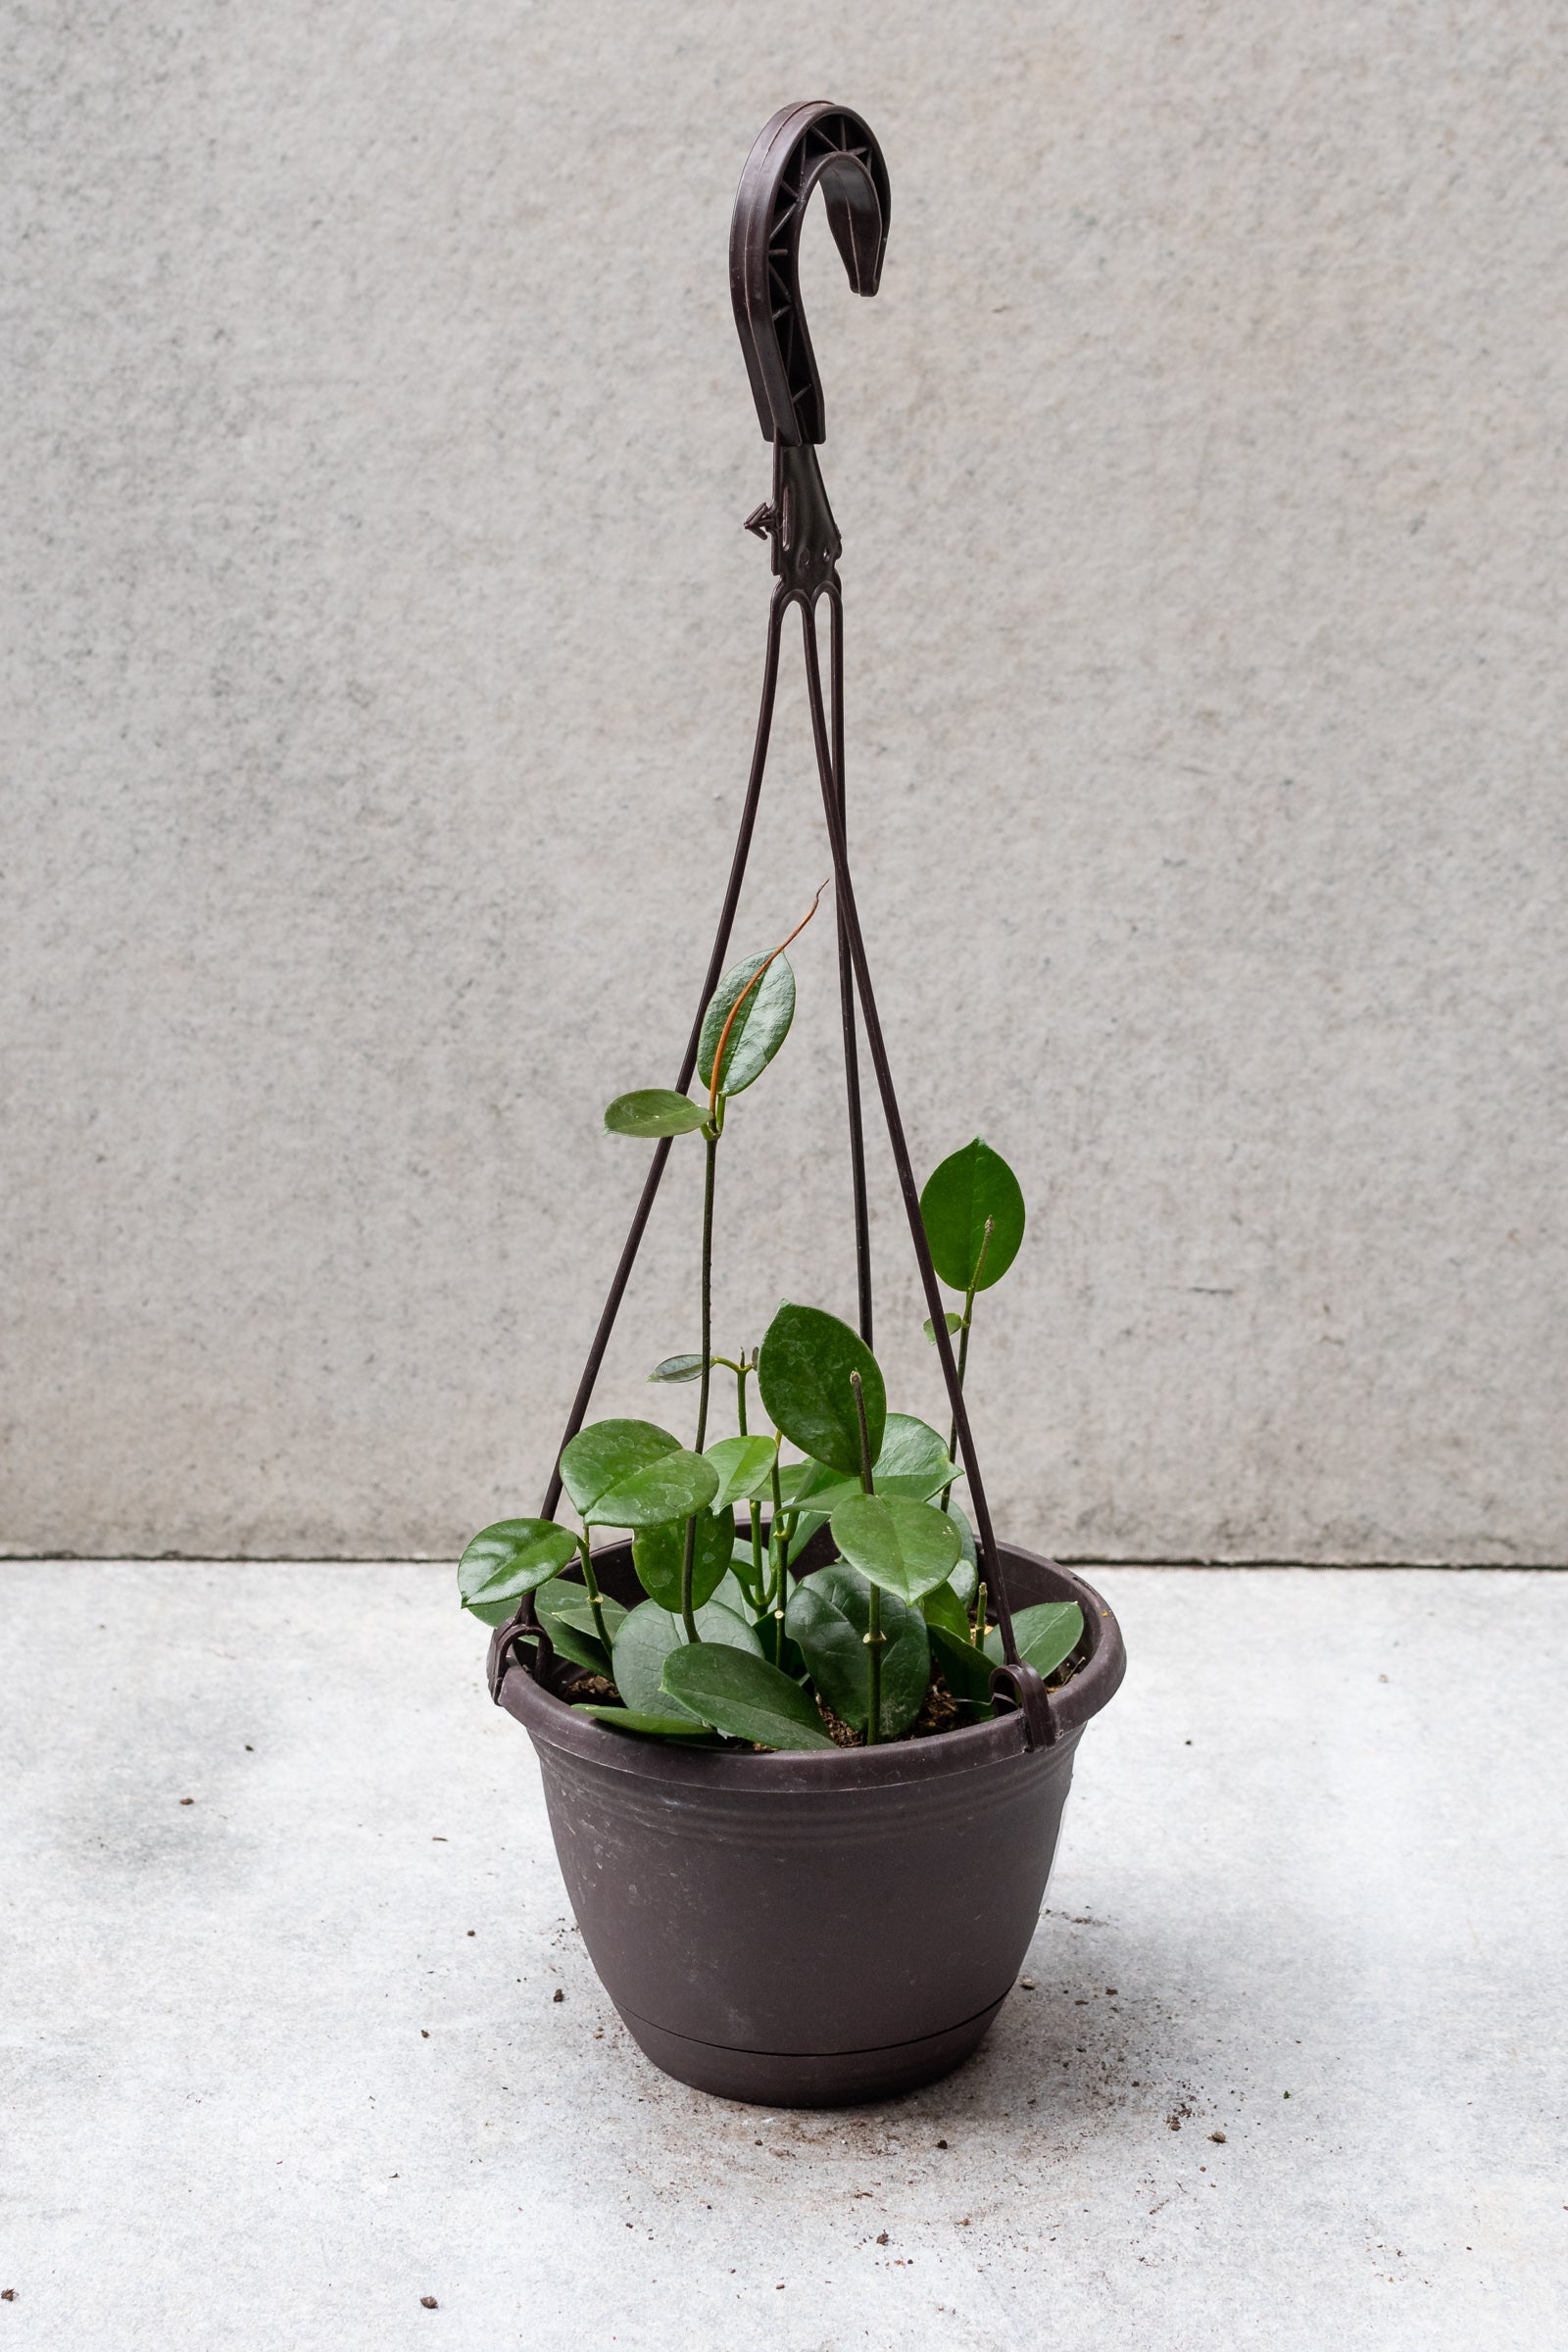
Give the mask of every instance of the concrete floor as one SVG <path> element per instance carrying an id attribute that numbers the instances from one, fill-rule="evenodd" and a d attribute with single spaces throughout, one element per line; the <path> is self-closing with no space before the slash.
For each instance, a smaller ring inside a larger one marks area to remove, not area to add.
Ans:
<path id="1" fill-rule="evenodd" d="M 6 1648 L 4 1924 L 7 2093 L 0 2350 L 247 2352 L 604 2344 L 684 2352 L 833 2352 L 925 2346 L 1469 2352 L 1559 2344 L 1568 2326 L 1563 1961 L 1568 1915 L 1568 1578 L 1509 1572 L 1104 1571 L 1133 1660 L 1124 1692 L 1086 1737 L 1057 1869 L 1027 1973 L 976 2061 L 936 2088 L 876 2110 L 797 2115 L 712 2103 L 656 2074 L 617 2026 L 567 1915 L 525 1737 L 483 1696 L 479 1635 L 457 1611 L 446 1568 L 16 1563 L 0 1568 Z"/>

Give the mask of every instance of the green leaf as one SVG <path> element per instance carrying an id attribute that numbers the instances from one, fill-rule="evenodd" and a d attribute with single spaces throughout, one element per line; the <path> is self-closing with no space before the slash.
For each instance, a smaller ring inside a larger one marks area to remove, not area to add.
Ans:
<path id="1" fill-rule="evenodd" d="M 584 1428 L 562 1452 L 561 1469 L 564 1488 L 586 1524 L 637 1529 L 706 1509 L 717 1489 L 717 1475 L 704 1458 L 681 1447 L 678 1441 L 658 1426 L 639 1420 L 608 1420 Z"/>
<path id="2" fill-rule="evenodd" d="M 706 1456 L 718 1473 L 719 1485 L 711 1509 L 717 1512 L 740 1501 L 761 1497 L 769 1492 L 771 1471 L 776 1451 L 775 1441 L 764 1435 L 731 1437 L 717 1442 L 706 1449 Z"/>
<path id="3" fill-rule="evenodd" d="M 1013 1626 L 1020 1656 L 1044 1677 L 1051 1675 L 1071 1653 L 1083 1635 L 1083 1614 L 1077 1603 L 1048 1603 L 1026 1608 L 1014 1615 Z"/>
<path id="4" fill-rule="evenodd" d="M 950 1518 L 932 1505 L 875 1494 L 853 1496 L 832 1514 L 832 1533 L 842 1554 L 871 1582 L 910 1602 L 947 1581 L 959 1556 L 959 1533 Z"/>
<path id="5" fill-rule="evenodd" d="M 725 974 L 706 1010 L 699 1043 L 698 1075 L 704 1086 L 711 1086 L 713 1056 L 733 1006 L 758 970 L 766 962 L 766 973 L 746 998 L 729 1029 L 719 1080 L 719 1092 L 730 1098 L 753 1084 L 783 1044 L 794 1016 L 796 994 L 793 972 L 786 956 L 779 953 L 769 961 L 763 954 L 743 959 Z"/>
<path id="6" fill-rule="evenodd" d="M 860 1435 L 851 1372 L 859 1372 L 873 1462 L 882 1445 L 887 1415 L 883 1377 L 869 1349 L 849 1326 L 821 1309 L 786 1302 L 776 1312 L 760 1349 L 758 1372 L 762 1404 L 779 1430 L 806 1453 L 845 1475 L 857 1476 L 860 1466 Z"/>
<path id="7" fill-rule="evenodd" d="M 949 1581 L 967 1610 L 974 1603 L 978 1590 L 977 1552 L 973 1532 L 966 1514 L 957 1503 L 949 1501 L 948 1512 L 959 1532 L 961 1550 L 960 1559 Z"/>
<path id="8" fill-rule="evenodd" d="M 699 1353 L 673 1355 L 662 1360 L 648 1376 L 649 1382 L 674 1383 L 695 1381 L 701 1377 L 704 1357 Z"/>
<path id="9" fill-rule="evenodd" d="M 664 1658 L 687 1642 L 682 1620 L 650 1600 L 630 1611 L 614 1636 L 612 1650 L 615 1686 L 627 1707 L 649 1714 L 686 1714 L 691 1721 L 701 1721 L 663 1690 L 661 1679 Z M 700 1636 L 704 1642 L 723 1643 L 760 1657 L 762 1653 L 760 1640 L 747 1620 L 714 1601 L 695 1612 Z"/>
<path id="10" fill-rule="evenodd" d="M 617 1731 L 649 1737 L 661 1737 L 707 1744 L 711 1742 L 712 1735 L 687 1713 L 679 1716 L 641 1713 L 622 1707 L 575 1702 L 572 1711 L 583 1713 Z"/>
<path id="11" fill-rule="evenodd" d="M 576 1552 L 576 1542 L 570 1532 L 546 1519 L 521 1519 L 496 1522 L 471 1540 L 461 1557 L 458 1573 L 462 1605 L 513 1603 L 565 1567 Z M 487 1624 L 505 1622 L 505 1618 L 486 1617 Z"/>
<path id="12" fill-rule="evenodd" d="M 707 1117 L 707 1108 L 683 1095 L 664 1088 L 629 1092 L 612 1101 L 605 1113 L 605 1132 L 642 1139 L 655 1139 L 693 1131 L 701 1128 Z"/>
<path id="13" fill-rule="evenodd" d="M 612 1673 L 611 1654 L 598 1641 L 586 1589 L 580 1582 L 557 1578 L 535 1590 L 533 1610 L 556 1651 L 579 1666 L 610 1678 Z M 611 1642 L 626 1611 L 617 1603 L 607 1598 L 600 1603 Z"/>
<path id="14" fill-rule="evenodd" d="M 707 1642 L 671 1650 L 662 1667 L 662 1690 L 724 1734 L 776 1749 L 832 1749 L 834 1745 L 810 1697 L 799 1685 L 765 1661 L 729 1646 Z"/>
<path id="15" fill-rule="evenodd" d="M 954 1697 L 973 1703 L 990 1703 L 990 1679 L 994 1662 L 988 1655 L 974 1647 L 967 1639 L 954 1634 L 946 1624 L 933 1623 L 928 1628 L 934 1665 L 939 1668 Z"/>
<path id="16" fill-rule="evenodd" d="M 919 1606 L 928 1626 L 941 1626 L 958 1640 L 968 1644 L 970 1638 L 970 1623 L 967 1609 L 950 1582 L 945 1582 L 922 1594 Z"/>
<path id="17" fill-rule="evenodd" d="M 869 1716 L 869 1653 L 864 1638 L 869 1626 L 869 1585 L 853 1569 L 835 1562 L 798 1583 L 789 1598 L 785 1631 L 798 1645 L 819 1692 L 842 1720 L 863 1733 Z M 930 1680 L 930 1655 L 926 1628 L 920 1614 L 891 1593 L 884 1593 L 880 1612 L 884 1642 L 882 1666 L 880 1731 L 884 1740 L 898 1739 L 920 1711 Z"/>
<path id="18" fill-rule="evenodd" d="M 509 1599 L 495 1602 L 477 1601 L 463 1603 L 464 1607 L 481 1623 L 493 1629 L 507 1623 L 514 1616 L 517 1603 L 514 1600 Z"/>
<path id="19" fill-rule="evenodd" d="M 956 1290 L 989 1289 L 1009 1269 L 1024 1235 L 1025 1207 L 1018 1182 L 1007 1164 L 978 1137 L 938 1165 L 921 1194 L 921 1209 L 934 1267 L 941 1280 Z M 995 1222 L 988 1247 L 984 1229 L 988 1218 Z"/>
<path id="20" fill-rule="evenodd" d="M 645 1592 L 665 1610 L 679 1611 L 687 1522 L 683 1518 L 643 1529 L 633 1537 L 632 1562 Z M 704 1509 L 692 1515 L 696 1523 L 693 1574 L 693 1606 L 700 1607 L 710 1599 L 729 1569 L 734 1542 L 733 1514 L 716 1515 Z"/>
<path id="21" fill-rule="evenodd" d="M 958 1334 L 963 1327 L 961 1315 L 949 1309 L 943 1317 L 948 1333 L 952 1336 Z M 928 1318 L 924 1321 L 923 1328 L 928 1341 L 934 1346 L 936 1342 L 935 1326 L 932 1320 Z"/>
<path id="22" fill-rule="evenodd" d="M 914 1501 L 926 1501 L 962 1474 L 950 1457 L 937 1432 L 913 1415 L 888 1414 L 885 1435 L 873 1471 L 875 1492 Z M 823 1478 L 808 1489 L 811 1509 L 829 1516 L 860 1489 L 858 1477 L 847 1479 L 825 1472 Z"/>

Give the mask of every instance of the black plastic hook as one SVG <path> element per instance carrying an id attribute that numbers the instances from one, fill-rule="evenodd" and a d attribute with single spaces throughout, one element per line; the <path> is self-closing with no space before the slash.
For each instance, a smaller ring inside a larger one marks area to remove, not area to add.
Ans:
<path id="1" fill-rule="evenodd" d="M 878 289 L 890 213 L 890 181 L 879 145 L 860 116 L 826 100 L 788 105 L 769 119 L 754 145 L 742 173 L 732 218 L 730 271 L 734 313 L 763 437 L 786 447 L 824 441 L 825 417 L 821 384 L 801 300 L 798 270 L 800 230 L 812 191 L 821 181 L 829 224 L 855 292 L 871 297 Z"/>

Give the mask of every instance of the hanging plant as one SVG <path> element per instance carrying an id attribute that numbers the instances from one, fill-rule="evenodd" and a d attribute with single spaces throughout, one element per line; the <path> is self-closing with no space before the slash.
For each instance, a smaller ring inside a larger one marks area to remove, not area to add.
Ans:
<path id="1" fill-rule="evenodd" d="M 501 1520 L 472 1539 L 459 1564 L 461 1603 L 491 1628 L 490 1693 L 528 1728 L 542 1764 L 558 1851 L 588 1949 L 637 2042 L 670 2074 L 726 2096 L 806 2105 L 883 2095 L 944 2073 L 977 2044 L 1006 1993 L 1038 1916 L 1078 1738 L 1122 1678 L 1120 1636 L 1102 1598 L 1066 1569 L 996 1537 L 965 1397 L 977 1303 L 1015 1262 L 1025 1232 L 1024 1198 L 1005 1159 L 976 1137 L 915 1184 L 857 907 L 846 840 L 842 549 L 816 458 L 825 416 L 796 273 L 801 221 L 818 183 L 854 287 L 876 293 L 891 203 L 886 167 L 870 129 L 850 110 L 816 102 L 780 110 L 757 140 L 737 193 L 730 254 L 735 312 L 760 420 L 773 451 L 773 496 L 746 524 L 770 545 L 774 577 L 758 729 L 732 870 L 700 1002 L 676 1083 L 617 1095 L 604 1114 L 611 1135 L 653 1144 L 649 1169 L 538 1516 Z M 726 961 L 767 758 L 786 615 L 800 612 L 806 687 L 832 862 L 857 1274 L 854 1321 L 818 1301 L 788 1301 L 732 1354 L 713 1348 L 719 1149 L 789 1038 L 797 992 L 787 951 L 817 912 L 823 892 L 779 945 Z M 610 1336 L 669 1153 L 690 1135 L 705 1153 L 694 1348 L 665 1356 L 648 1376 L 660 1390 L 696 1386 L 689 1443 L 662 1420 L 586 1418 Z M 861 1040 L 875 1078 L 946 1399 L 947 1431 L 890 1404 L 874 1348 L 870 1236 L 859 1086 Z M 827 688 L 816 627 L 819 603 L 830 619 Z"/>

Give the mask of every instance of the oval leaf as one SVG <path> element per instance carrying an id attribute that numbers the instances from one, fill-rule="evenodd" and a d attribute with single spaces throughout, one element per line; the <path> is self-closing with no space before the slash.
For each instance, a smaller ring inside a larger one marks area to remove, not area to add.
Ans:
<path id="1" fill-rule="evenodd" d="M 948 1579 L 961 1554 L 957 1530 L 950 1518 L 930 1504 L 875 1494 L 850 1497 L 832 1516 L 832 1535 L 845 1558 L 872 1582 L 911 1603 Z"/>
<path id="2" fill-rule="evenodd" d="M 1045 1677 L 1053 1673 L 1075 1649 L 1083 1634 L 1083 1614 L 1078 1603 L 1045 1603 L 1022 1610 L 1014 1616 L 1013 1625 L 1020 1657 Z"/>
<path id="3" fill-rule="evenodd" d="M 760 1497 L 769 1492 L 772 1467 L 776 1451 L 775 1442 L 768 1436 L 755 1435 L 722 1439 L 705 1450 L 718 1475 L 719 1485 L 711 1509 L 716 1513 L 740 1501 Z"/>
<path id="4" fill-rule="evenodd" d="M 776 1749 L 834 1748 L 813 1701 L 800 1686 L 764 1660 L 724 1644 L 703 1642 L 671 1650 L 662 1667 L 662 1690 L 725 1735 Z"/>
<path id="5" fill-rule="evenodd" d="M 646 1714 L 615 1706 L 575 1702 L 572 1711 L 580 1712 L 617 1731 L 651 1737 L 660 1737 L 707 1743 L 711 1740 L 711 1734 L 687 1713 L 677 1717 L 666 1714 Z M 667 1708 L 670 1703 L 666 1697 L 660 1702 Z"/>
<path id="6" fill-rule="evenodd" d="M 666 1611 L 680 1609 L 687 1522 L 679 1519 L 646 1528 L 633 1537 L 633 1566 L 646 1592 Z M 695 1514 L 696 1529 L 693 1570 L 693 1606 L 699 1608 L 710 1599 L 730 1568 L 735 1538 L 733 1516 L 703 1510 Z"/>
<path id="7" fill-rule="evenodd" d="M 949 1336 L 955 1336 L 962 1330 L 963 1326 L 962 1316 L 949 1309 L 943 1317 Z M 934 1322 L 928 1318 L 924 1321 L 923 1328 L 928 1341 L 933 1346 L 937 1343 Z"/>
<path id="8" fill-rule="evenodd" d="M 921 1194 L 921 1209 L 933 1264 L 940 1279 L 956 1290 L 988 1289 L 1007 1271 L 1016 1255 L 1025 1228 L 1025 1208 L 1021 1190 L 1008 1164 L 978 1137 L 938 1165 Z M 987 1245 L 984 1225 L 992 1218 L 994 1230 Z"/>
<path id="9" fill-rule="evenodd" d="M 921 1612 L 928 1626 L 940 1626 L 966 1644 L 970 1642 L 971 1633 L 968 1611 L 951 1582 L 944 1582 L 923 1594 L 920 1601 Z"/>
<path id="10" fill-rule="evenodd" d="M 673 1355 L 662 1360 L 648 1376 L 649 1382 L 671 1383 L 689 1382 L 701 1378 L 704 1359 L 700 1352 Z"/>
<path id="11" fill-rule="evenodd" d="M 611 1102 L 605 1113 L 605 1132 L 644 1139 L 655 1139 L 693 1131 L 702 1127 L 708 1115 L 706 1107 L 670 1089 L 638 1090 L 620 1096 Z"/>
<path id="12" fill-rule="evenodd" d="M 691 1723 L 702 1720 L 663 1690 L 661 1679 L 663 1662 L 671 1651 L 687 1643 L 682 1621 L 650 1599 L 628 1613 L 613 1639 L 612 1653 L 615 1686 L 627 1707 L 649 1714 L 684 1714 Z M 721 1643 L 761 1657 L 761 1644 L 749 1623 L 726 1607 L 712 1601 L 695 1613 L 701 1641 Z"/>
<path id="13" fill-rule="evenodd" d="M 519 1519 L 495 1523 L 473 1538 L 462 1555 L 458 1570 L 461 1598 L 465 1606 L 514 1601 L 563 1570 L 576 1553 L 576 1543 L 569 1531 L 546 1519 Z"/>
<path id="14" fill-rule="evenodd" d="M 652 1526 L 707 1507 L 717 1488 L 717 1475 L 704 1458 L 681 1447 L 678 1441 L 656 1425 L 636 1420 L 611 1420 L 594 1424 L 579 1433 L 562 1452 L 561 1469 L 564 1489 L 587 1524 L 633 1528 Z"/>
<path id="15" fill-rule="evenodd" d="M 822 1309 L 786 1302 L 778 1309 L 761 1344 L 757 1371 L 763 1405 L 778 1429 L 802 1450 L 844 1475 L 858 1476 L 861 1458 L 859 1426 L 850 1373 L 860 1373 L 872 1459 L 881 1449 L 886 1419 L 886 1389 L 874 1357 L 854 1330 Z"/>
<path id="16" fill-rule="evenodd" d="M 790 1596 L 785 1629 L 798 1647 L 820 1693 L 842 1720 L 863 1733 L 869 1716 L 868 1647 L 864 1640 L 869 1624 L 869 1586 L 855 1570 L 837 1562 L 801 1581 Z M 885 1740 L 899 1738 L 919 1713 L 930 1681 L 930 1657 L 927 1631 L 920 1614 L 890 1593 L 884 1593 L 880 1619 L 885 1640 L 882 1664 L 880 1734 Z"/>
<path id="17" fill-rule="evenodd" d="M 765 962 L 768 968 L 741 1004 L 727 1033 L 718 1091 L 727 1097 L 745 1090 L 759 1077 L 784 1042 L 793 1019 L 796 998 L 794 975 L 786 956 L 777 953 L 770 962 L 763 954 L 745 958 L 726 972 L 705 1013 L 699 1044 L 698 1074 L 704 1086 L 712 1086 L 712 1057 L 736 1001 Z"/>

